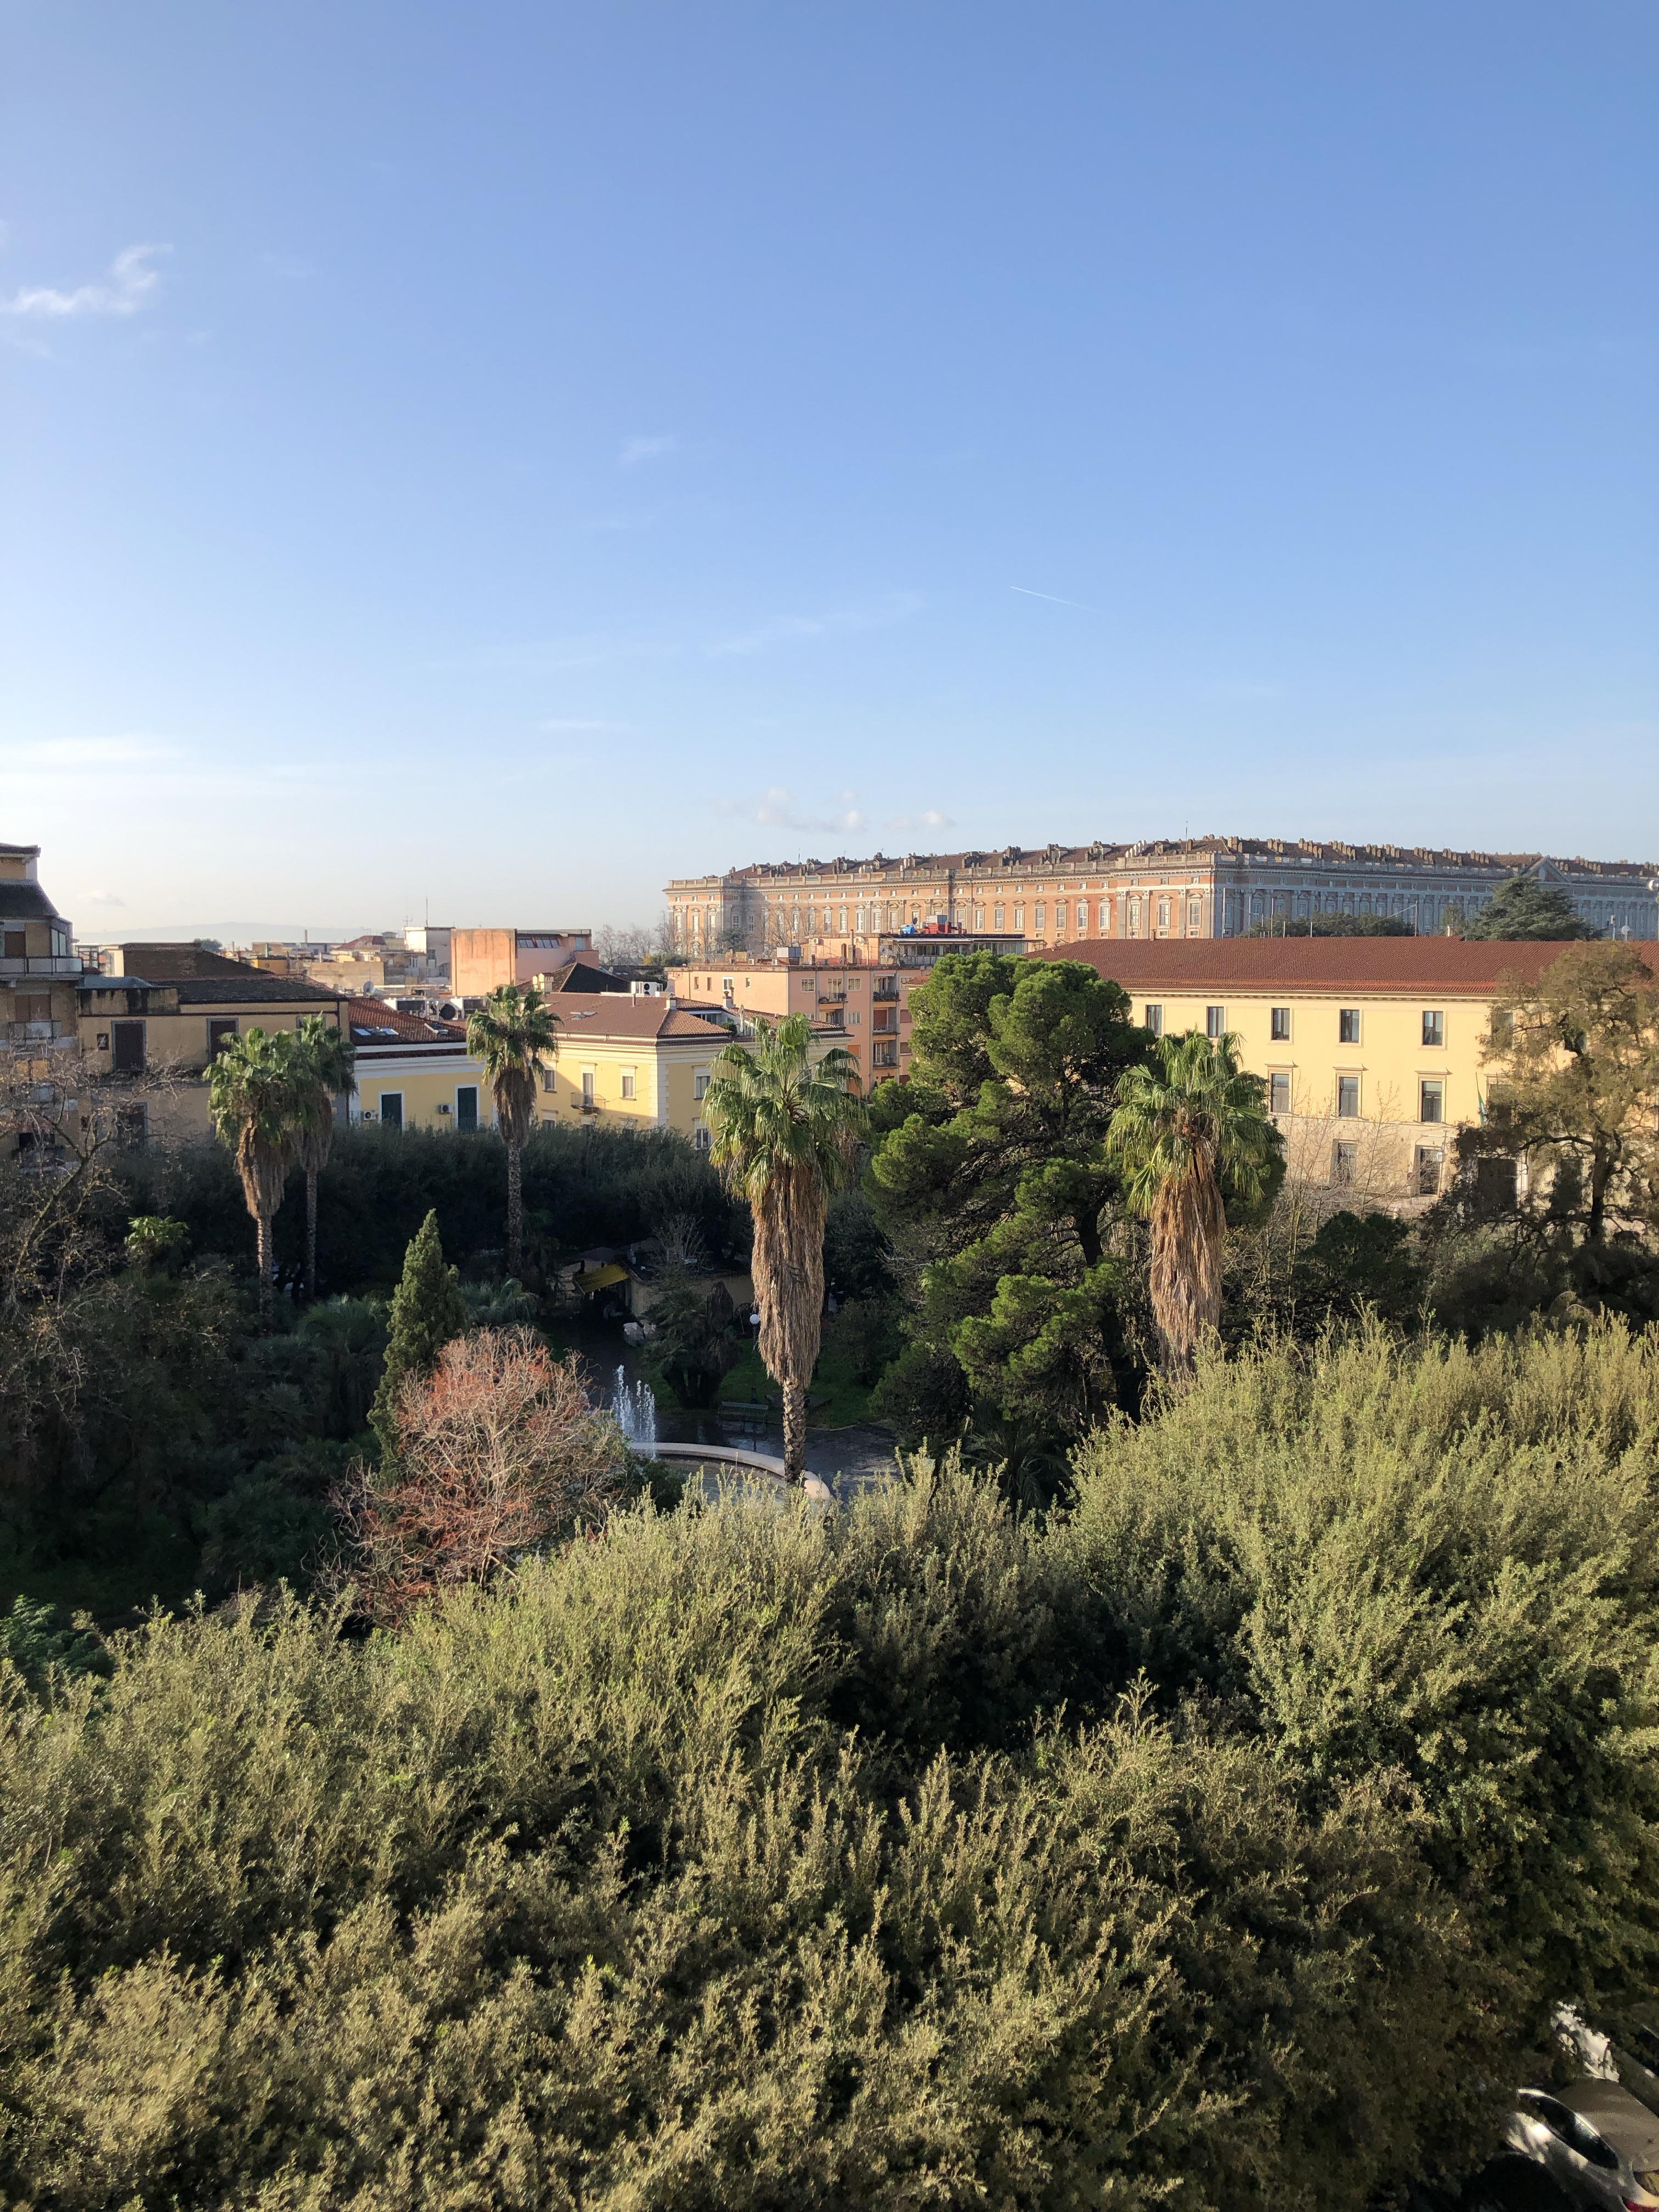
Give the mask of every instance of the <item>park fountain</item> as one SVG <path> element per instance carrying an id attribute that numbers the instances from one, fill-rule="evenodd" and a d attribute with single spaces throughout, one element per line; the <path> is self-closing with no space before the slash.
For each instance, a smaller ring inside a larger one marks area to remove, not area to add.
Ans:
<path id="1" fill-rule="evenodd" d="M 649 1384 L 642 1380 L 629 1382 L 623 1364 L 616 1368 L 616 1383 L 613 1411 L 623 1437 L 631 1449 L 648 1458 L 655 1454 L 658 1446 L 656 1401 Z"/>
<path id="2" fill-rule="evenodd" d="M 623 1365 L 617 1366 L 612 1412 L 629 1450 L 641 1456 L 696 1463 L 699 1478 L 707 1480 L 708 1468 L 732 1468 L 752 1482 L 757 1475 L 764 1479 L 775 1500 L 784 1497 L 782 1460 L 766 1454 L 726 1446 L 659 1441 L 656 1402 L 649 1385 L 642 1380 L 629 1382 Z M 808 1474 L 804 1480 L 803 1494 L 818 1506 L 833 1504 L 833 1493 L 820 1478 Z"/>

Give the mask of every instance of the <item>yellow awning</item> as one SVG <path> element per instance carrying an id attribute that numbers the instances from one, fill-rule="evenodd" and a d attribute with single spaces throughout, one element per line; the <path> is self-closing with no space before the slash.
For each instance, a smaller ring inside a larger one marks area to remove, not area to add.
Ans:
<path id="1" fill-rule="evenodd" d="M 585 1272 L 579 1279 L 579 1287 L 585 1291 L 594 1291 L 627 1279 L 628 1271 L 623 1266 L 613 1262 L 600 1267 L 590 1272 Z"/>

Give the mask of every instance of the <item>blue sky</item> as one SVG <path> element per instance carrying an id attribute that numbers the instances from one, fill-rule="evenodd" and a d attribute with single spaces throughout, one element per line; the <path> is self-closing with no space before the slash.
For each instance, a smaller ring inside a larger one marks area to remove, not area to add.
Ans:
<path id="1" fill-rule="evenodd" d="M 667 876 L 768 857 L 1224 830 L 1659 856 L 1659 16 L 1648 3 L 988 4 L 983 0 L 562 4 L 8 1 L 0 137 L 0 345 L 6 491 L 0 838 L 40 840 L 48 887 L 86 935 L 457 921 L 648 920 Z"/>

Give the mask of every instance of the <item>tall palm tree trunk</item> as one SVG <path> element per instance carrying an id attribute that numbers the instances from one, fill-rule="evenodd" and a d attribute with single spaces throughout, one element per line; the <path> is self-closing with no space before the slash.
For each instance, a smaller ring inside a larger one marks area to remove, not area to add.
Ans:
<path id="1" fill-rule="evenodd" d="M 306 1176 L 306 1207 L 307 1211 L 305 1277 L 306 1294 L 308 1301 L 314 1301 L 316 1291 L 316 1257 L 319 1176 L 316 1168 L 308 1168 Z"/>
<path id="2" fill-rule="evenodd" d="M 262 1326 L 270 1328 L 273 1318 L 273 1263 L 274 1260 L 272 1217 L 269 1211 L 262 1207 L 256 1215 L 258 1314 Z"/>
<path id="3" fill-rule="evenodd" d="M 1201 1338 L 1218 1326 L 1222 1305 L 1222 1261 L 1225 1230 L 1224 1206 L 1219 1189 L 1212 1176 L 1193 1174 L 1169 1185 L 1161 1192 L 1153 1211 L 1149 1290 L 1167 1370 L 1190 1369 Z"/>
<path id="4" fill-rule="evenodd" d="M 520 1276 L 522 1267 L 523 1218 L 522 1182 L 522 1145 L 509 1139 L 507 1145 L 508 1188 L 507 1270 L 508 1275 L 516 1279 Z"/>
<path id="5" fill-rule="evenodd" d="M 782 1384 L 784 1462 L 786 1482 L 797 1485 L 804 1483 L 807 1392 L 805 1385 L 787 1381 Z"/>

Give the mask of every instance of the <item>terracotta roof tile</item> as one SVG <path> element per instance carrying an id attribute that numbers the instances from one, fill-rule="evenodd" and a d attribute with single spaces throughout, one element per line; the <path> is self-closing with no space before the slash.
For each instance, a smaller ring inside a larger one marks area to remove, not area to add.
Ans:
<path id="1" fill-rule="evenodd" d="M 1533 982 L 1567 947 L 1561 943 L 1487 941 L 1426 936 L 1415 938 L 1284 938 L 1162 940 L 1086 939 L 1029 957 L 1081 961 L 1136 992 L 1158 988 L 1194 991 L 1239 988 L 1489 994 L 1506 970 Z M 1659 946 L 1650 942 L 1633 946 L 1659 975 Z"/>
<path id="2" fill-rule="evenodd" d="M 704 1038 L 713 1044 L 725 1044 L 728 1033 L 722 1028 L 672 1005 L 666 994 L 633 997 L 614 993 L 560 993 L 551 1008 L 558 1016 L 557 1040 L 560 1047 L 579 1044 L 584 1036 L 646 1040 L 659 1038 Z"/>

